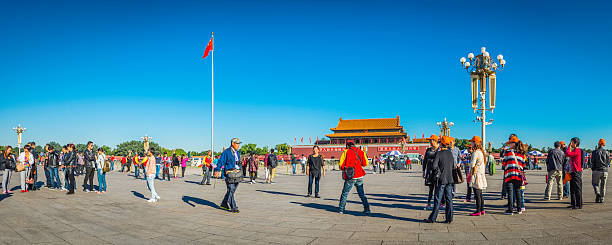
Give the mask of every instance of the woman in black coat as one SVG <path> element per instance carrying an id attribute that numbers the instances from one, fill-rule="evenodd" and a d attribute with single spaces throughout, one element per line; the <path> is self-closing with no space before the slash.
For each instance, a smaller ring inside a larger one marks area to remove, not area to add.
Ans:
<path id="1" fill-rule="evenodd" d="M 427 204 L 424 210 L 430 210 L 431 208 L 430 204 L 434 193 L 435 187 L 435 183 L 432 183 L 433 179 L 431 174 L 432 172 L 432 166 L 437 152 L 439 148 L 439 144 L 438 141 L 439 139 L 437 135 L 433 135 L 429 138 L 426 139 L 429 140 L 430 146 L 426 151 L 423 162 L 423 177 L 425 181 L 425 185 L 429 187 L 429 190 Z"/>

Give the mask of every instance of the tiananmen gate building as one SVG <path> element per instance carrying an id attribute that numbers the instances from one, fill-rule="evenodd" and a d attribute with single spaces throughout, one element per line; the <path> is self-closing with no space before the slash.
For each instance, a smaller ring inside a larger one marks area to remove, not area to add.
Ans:
<path id="1" fill-rule="evenodd" d="M 336 127 L 330 129 L 334 133 L 326 135 L 330 140 L 318 140 L 315 144 L 319 146 L 321 150 L 321 154 L 327 159 L 334 158 L 338 160 L 345 149 L 346 140 L 353 140 L 356 144 L 364 150 L 369 158 L 395 150 L 405 153 L 417 153 L 423 155 L 429 145 L 425 139 L 416 139 L 410 140 L 400 122 L 399 116 L 392 118 L 368 119 L 357 119 L 347 120 L 340 118 Z M 311 154 L 313 145 L 297 145 L 292 147 L 292 153 L 297 156 L 303 155 L 307 156 Z"/>

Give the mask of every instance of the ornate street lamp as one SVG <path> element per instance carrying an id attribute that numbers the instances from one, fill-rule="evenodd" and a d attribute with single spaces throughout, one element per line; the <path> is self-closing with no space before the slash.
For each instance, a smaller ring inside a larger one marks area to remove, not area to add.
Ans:
<path id="1" fill-rule="evenodd" d="M 153 137 L 149 137 L 146 135 L 143 137 L 140 138 L 143 139 L 145 155 L 146 155 L 149 149 L 149 142 L 152 138 Z"/>
<path id="2" fill-rule="evenodd" d="M 21 147 L 22 141 L 22 133 L 27 129 L 25 128 L 24 128 L 19 125 L 18 126 L 18 127 L 12 129 L 17 133 L 18 137 L 18 142 L 17 146 L 18 150 L 18 154 L 20 154 Z"/>
<path id="3" fill-rule="evenodd" d="M 437 127 L 438 125 L 441 129 L 441 131 L 440 135 L 443 136 L 450 136 L 450 127 L 454 126 L 454 123 L 452 122 L 448 122 L 446 118 L 445 117 L 443 122 L 437 122 Z"/>
<path id="4" fill-rule="evenodd" d="M 493 113 L 496 101 L 496 72 L 501 70 L 505 67 L 506 61 L 501 53 L 497 57 L 497 62 L 491 58 L 485 47 L 481 47 L 481 54 L 475 56 L 473 53 L 469 53 L 468 56 L 469 62 L 465 57 L 461 57 L 460 60 L 462 67 L 466 69 L 470 75 L 471 81 L 472 107 L 475 113 L 480 110 L 480 116 L 477 116 L 475 122 L 481 122 L 481 134 L 483 147 L 486 147 L 486 126 L 492 124 L 492 120 L 486 121 L 486 111 L 490 111 Z M 486 101 L 487 83 L 489 88 L 489 102 L 487 107 Z"/>

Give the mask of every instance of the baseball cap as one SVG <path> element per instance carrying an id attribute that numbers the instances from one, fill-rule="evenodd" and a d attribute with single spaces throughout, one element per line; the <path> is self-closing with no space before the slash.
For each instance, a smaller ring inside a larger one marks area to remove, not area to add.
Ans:
<path id="1" fill-rule="evenodd" d="M 438 141 L 439 139 L 439 137 L 437 135 L 433 134 L 428 138 L 427 139 L 427 140 L 431 140 Z"/>
<path id="2" fill-rule="evenodd" d="M 513 143 L 517 143 L 521 140 L 519 140 L 518 137 L 514 136 L 512 136 L 508 142 L 506 144 Z"/>
<path id="3" fill-rule="evenodd" d="M 478 136 L 473 136 L 473 138 L 469 140 L 471 141 L 469 142 L 474 142 L 478 143 L 482 142 L 482 139 Z"/>
<path id="4" fill-rule="evenodd" d="M 604 139 L 600 139 L 598 143 L 600 145 L 606 145 L 606 143 Z"/>
<path id="5" fill-rule="evenodd" d="M 231 141 L 231 143 L 240 144 L 241 144 L 241 141 L 237 138 L 233 138 Z"/>
<path id="6" fill-rule="evenodd" d="M 441 140 L 441 143 L 447 146 L 451 144 L 451 140 L 452 141 L 450 137 L 446 136 L 443 136 Z"/>

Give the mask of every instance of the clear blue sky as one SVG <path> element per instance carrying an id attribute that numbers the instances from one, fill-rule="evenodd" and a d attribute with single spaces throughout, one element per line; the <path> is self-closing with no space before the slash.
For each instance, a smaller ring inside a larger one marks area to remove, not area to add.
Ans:
<path id="1" fill-rule="evenodd" d="M 211 32 L 215 31 L 216 151 L 227 144 L 232 136 L 263 146 L 293 141 L 294 137 L 324 136 L 339 119 L 391 117 L 399 116 L 409 136 L 438 133 L 436 123 L 445 117 L 456 123 L 451 132 L 454 137 L 467 138 L 480 133 L 471 109 L 468 75 L 460 66 L 459 58 L 486 46 L 491 55 L 503 54 L 508 61 L 506 69 L 498 74 L 498 105 L 492 117 L 495 121 L 488 131 L 488 138 L 497 146 L 513 131 L 526 142 L 541 146 L 578 135 L 589 148 L 600 138 L 612 136 L 610 105 L 612 89 L 608 72 L 612 55 L 612 5 L 605 1 L 305 1 L 81 1 L 6 1 L 0 10 L 0 79 L 3 89 L 0 98 L 0 144 L 15 144 L 16 138 L 11 128 L 20 123 L 28 129 L 23 138 L 43 143 L 53 140 L 61 143 L 93 141 L 112 146 L 147 134 L 163 146 L 202 151 L 210 147 L 210 59 L 200 59 Z"/>

